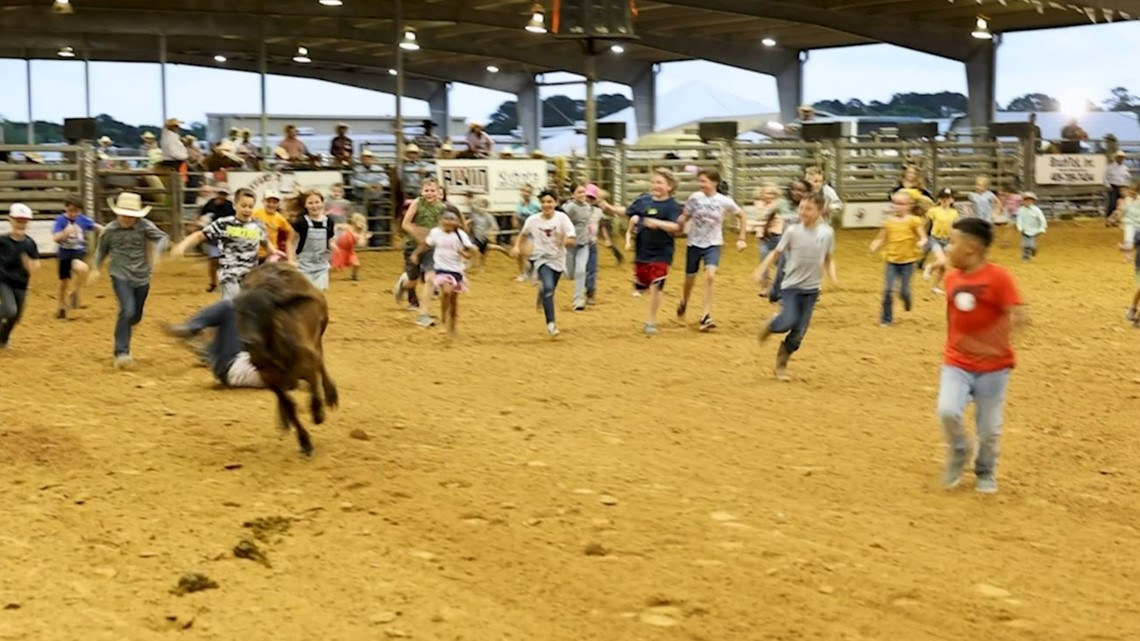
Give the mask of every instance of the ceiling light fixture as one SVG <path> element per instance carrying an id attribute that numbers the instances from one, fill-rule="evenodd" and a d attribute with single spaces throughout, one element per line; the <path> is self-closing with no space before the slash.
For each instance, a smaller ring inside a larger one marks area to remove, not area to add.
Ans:
<path id="1" fill-rule="evenodd" d="M 388 69 L 388 74 L 392 76 L 397 76 L 399 72 L 395 69 Z"/>
<path id="2" fill-rule="evenodd" d="M 625 50 L 623 46 L 619 44 L 613 44 L 610 49 L 612 53 L 619 54 L 624 53 Z"/>
<path id="3" fill-rule="evenodd" d="M 343 0 L 319 0 L 319 4 L 330 7 L 339 7 L 343 5 Z"/>
<path id="4" fill-rule="evenodd" d="M 399 46 L 403 49 L 409 51 L 416 51 L 420 49 L 420 46 L 417 40 L 417 35 L 415 29 L 410 27 L 405 27 L 402 40 Z"/>
<path id="5" fill-rule="evenodd" d="M 223 55 L 219 54 L 214 56 L 214 60 L 219 63 L 223 63 L 227 61 L 227 57 Z"/>
<path id="6" fill-rule="evenodd" d="M 54 0 L 51 8 L 53 13 L 65 15 L 69 15 L 74 13 L 74 9 L 69 0 Z"/>
<path id="7" fill-rule="evenodd" d="M 309 52 L 307 48 L 303 46 L 299 46 L 297 50 L 297 54 L 293 57 L 293 61 L 300 64 L 307 64 L 312 62 L 312 61 L 308 54 Z"/>
<path id="8" fill-rule="evenodd" d="M 762 44 L 767 47 L 772 47 L 776 46 L 777 42 L 774 38 L 766 37 L 761 40 Z"/>
<path id="9" fill-rule="evenodd" d="M 73 48 L 69 46 L 65 46 L 60 48 L 57 55 L 61 58 L 74 58 L 76 55 Z"/>
<path id="10" fill-rule="evenodd" d="M 987 18 L 983 16 L 978 16 L 976 19 L 976 23 L 971 35 L 975 38 L 981 40 L 993 40 L 993 33 L 990 31 Z"/>
<path id="11" fill-rule="evenodd" d="M 486 68 L 488 72 L 493 73 L 497 73 L 500 71 L 499 67 L 498 67 L 494 65 L 490 65 Z"/>
<path id="12" fill-rule="evenodd" d="M 524 29 L 530 33 L 545 34 L 547 31 L 545 24 L 545 13 L 542 5 L 536 2 L 532 5 L 531 12 L 531 18 Z"/>

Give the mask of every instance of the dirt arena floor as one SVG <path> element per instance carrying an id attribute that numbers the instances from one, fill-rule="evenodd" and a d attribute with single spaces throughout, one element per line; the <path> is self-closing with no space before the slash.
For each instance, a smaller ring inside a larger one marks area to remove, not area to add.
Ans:
<path id="1" fill-rule="evenodd" d="M 645 300 L 630 297 L 627 271 L 603 256 L 600 306 L 572 314 L 568 282 L 558 292 L 561 338 L 548 340 L 530 286 L 514 283 L 508 261 L 496 255 L 462 300 L 460 341 L 449 346 L 441 331 L 420 330 L 388 294 L 400 257 L 365 255 L 362 282 L 334 279 L 326 354 L 344 403 L 315 433 L 315 458 L 303 461 L 291 436 L 279 437 L 270 393 L 216 390 L 207 370 L 159 329 L 209 302 L 201 262 L 163 262 L 134 345 L 137 369 L 119 373 L 110 368 L 114 299 L 104 277 L 73 321 L 54 321 L 54 264 L 35 274 L 27 319 L 0 360 L 0 639 L 422 640 L 1004 640 L 1140 639 L 1138 437 L 1130 417 L 1140 393 L 1135 357 L 1138 334 L 1122 318 L 1133 274 L 1112 248 L 1120 233 L 1091 223 L 1058 225 L 1043 239 L 1038 262 L 1022 266 L 1013 248 L 995 252 L 1015 273 L 1036 323 L 1019 337 L 1021 364 L 1012 380 L 998 496 L 938 489 L 943 445 L 933 417 L 945 307 L 918 282 L 917 308 L 888 330 L 877 324 L 881 264 L 866 249 L 869 233 L 842 232 L 838 260 L 841 290 L 825 292 L 788 385 L 770 377 L 776 342 L 758 348 L 755 330 L 773 311 L 748 282 L 756 248 L 728 259 L 722 273 L 717 331 L 707 336 L 672 320 L 680 279 L 671 279 L 660 336 L 641 336 Z M 177 597 L 170 590 L 191 571 L 207 575 L 218 588 Z M 253 540 L 269 565 L 234 557 L 243 538 Z"/>

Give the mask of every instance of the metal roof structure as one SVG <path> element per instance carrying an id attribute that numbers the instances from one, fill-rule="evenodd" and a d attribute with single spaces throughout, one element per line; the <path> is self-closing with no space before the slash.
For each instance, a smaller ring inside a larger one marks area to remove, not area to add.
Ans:
<path id="1" fill-rule="evenodd" d="M 396 88 L 392 74 L 398 41 L 394 0 L 346 0 L 338 7 L 325 6 L 314 0 L 72 0 L 73 15 L 56 15 L 51 0 L 0 0 L 0 58 L 55 59 L 60 47 L 72 47 L 79 60 L 159 62 L 162 37 L 166 62 L 258 72 L 263 42 L 269 73 L 321 79 L 391 93 Z M 626 43 L 623 55 L 606 53 L 598 58 L 598 79 L 632 85 L 655 63 L 699 58 L 772 75 L 780 73 L 802 50 L 880 42 L 966 62 L 984 45 L 969 35 L 977 15 L 984 12 L 996 32 L 1088 24 L 1091 18 L 1140 16 L 1140 0 L 1079 0 L 1078 4 L 1015 0 L 861 0 L 636 0 L 638 41 Z M 444 82 L 458 82 L 515 93 L 536 74 L 557 71 L 584 74 L 586 70 L 579 43 L 524 31 L 533 0 L 403 0 L 402 19 L 417 31 L 422 50 L 406 55 L 404 95 L 427 100 Z M 311 65 L 292 62 L 298 46 L 308 47 Z M 774 38 L 776 46 L 763 46 L 761 38 Z M 214 55 L 225 55 L 226 63 L 215 63 Z"/>

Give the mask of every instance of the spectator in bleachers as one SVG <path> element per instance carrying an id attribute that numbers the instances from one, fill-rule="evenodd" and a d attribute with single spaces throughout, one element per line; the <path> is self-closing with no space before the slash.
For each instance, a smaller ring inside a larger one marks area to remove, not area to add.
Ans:
<path id="1" fill-rule="evenodd" d="M 165 122 L 160 141 L 161 157 L 159 165 L 168 169 L 177 170 L 188 160 L 188 152 L 185 145 L 179 135 L 182 122 L 175 118 L 169 118 Z"/>
<path id="2" fill-rule="evenodd" d="M 382 165 L 376 164 L 373 152 L 366 149 L 360 154 L 360 163 L 354 173 L 352 182 L 357 199 L 362 201 L 372 234 L 369 243 L 374 247 L 389 245 L 391 241 L 389 234 L 389 220 L 381 215 L 389 204 L 385 201 L 389 198 L 390 177 L 387 171 Z"/>
<path id="3" fill-rule="evenodd" d="M 240 131 L 241 139 L 237 146 L 237 154 L 243 161 L 248 169 L 255 169 L 260 156 L 259 148 L 251 141 L 252 133 L 250 129 L 246 128 Z"/>
<path id="4" fill-rule="evenodd" d="M 411 199 L 419 196 L 420 186 L 424 179 L 434 173 L 434 165 L 421 159 L 421 149 L 413 143 L 406 146 L 404 150 L 405 158 L 402 171 L 401 184 L 405 199 Z"/>
<path id="5" fill-rule="evenodd" d="M 1080 125 L 1078 119 L 1073 118 L 1067 126 L 1062 129 L 1061 136 L 1064 143 L 1074 144 L 1078 145 L 1083 142 L 1088 140 L 1088 134 Z"/>
<path id="6" fill-rule="evenodd" d="M 1106 182 L 1109 191 L 1108 198 L 1108 205 L 1105 216 L 1111 216 L 1116 210 L 1123 189 L 1131 184 L 1131 172 L 1125 163 L 1126 155 L 1122 150 L 1116 150 L 1111 161 L 1106 167 Z"/>
<path id="7" fill-rule="evenodd" d="M 344 123 L 339 123 L 336 128 L 337 135 L 332 140 L 330 146 L 330 153 L 335 163 L 343 165 L 350 166 L 352 162 L 353 154 L 353 140 L 347 136 L 350 127 Z"/>
<path id="8" fill-rule="evenodd" d="M 488 134 L 483 129 L 482 125 L 476 121 L 470 124 L 468 136 L 467 134 L 466 140 L 469 156 L 473 158 L 486 158 L 491 156 L 494 150 L 494 142 Z"/>
<path id="9" fill-rule="evenodd" d="M 102 160 L 115 156 L 117 152 L 114 147 L 112 139 L 108 136 L 104 135 L 98 140 L 99 146 L 97 150 L 98 157 Z"/>
<path id="10" fill-rule="evenodd" d="M 298 138 L 298 131 L 296 126 L 289 124 L 284 129 L 284 133 L 285 137 L 279 145 L 279 149 L 283 151 L 285 156 L 284 160 L 291 161 L 301 160 L 308 156 L 309 152 L 304 142 Z"/>
<path id="11" fill-rule="evenodd" d="M 154 133 L 150 131 L 145 131 L 139 136 L 143 143 L 138 153 L 146 159 L 144 166 L 158 165 L 162 159 L 162 153 L 157 143 L 157 139 Z"/>
<path id="12" fill-rule="evenodd" d="M 431 119 L 426 119 L 422 121 L 423 132 L 414 138 L 414 142 L 419 148 L 424 159 L 435 159 L 442 144 L 441 139 L 432 132 L 436 124 Z"/>
<path id="13" fill-rule="evenodd" d="M 42 155 L 36 152 L 24 152 L 25 164 L 37 166 L 28 170 L 18 172 L 18 180 L 41 181 L 50 180 L 50 173 L 36 167 L 42 167 L 44 160 Z"/>

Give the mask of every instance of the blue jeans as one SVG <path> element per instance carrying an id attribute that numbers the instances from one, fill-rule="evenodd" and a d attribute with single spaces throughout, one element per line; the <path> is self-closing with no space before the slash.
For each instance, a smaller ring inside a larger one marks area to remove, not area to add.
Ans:
<path id="1" fill-rule="evenodd" d="M 1024 234 L 1022 234 L 1021 247 L 1023 260 L 1029 260 L 1029 259 L 1037 256 L 1037 237 Z"/>
<path id="2" fill-rule="evenodd" d="M 782 291 L 782 282 L 785 276 L 786 254 L 781 254 L 777 262 L 776 270 L 776 274 L 773 280 L 768 294 L 770 302 L 775 303 L 781 301 Z"/>
<path id="3" fill-rule="evenodd" d="M 769 327 L 772 333 L 780 334 L 788 333 L 783 342 L 783 348 L 789 355 L 795 353 L 800 347 L 811 320 L 812 315 L 820 294 L 819 290 L 805 290 L 792 288 L 780 292 L 781 311 L 770 323 Z"/>
<path id="4" fill-rule="evenodd" d="M 948 365 L 942 366 L 937 412 L 948 446 L 958 453 L 968 453 L 969 441 L 963 422 L 966 407 L 972 397 L 976 407 L 978 448 L 975 465 L 976 476 L 994 475 L 1000 451 L 1000 438 L 1004 415 L 1004 406 L 1011 369 L 1006 369 L 989 373 L 978 373 L 970 372 Z"/>
<path id="5" fill-rule="evenodd" d="M 208 349 L 209 358 L 212 371 L 217 379 L 224 384 L 228 384 L 228 373 L 234 361 L 242 350 L 242 344 L 238 328 L 237 314 L 232 300 L 223 300 L 201 310 L 189 320 L 188 326 L 196 332 L 212 327 L 217 329 L 214 339 Z"/>
<path id="6" fill-rule="evenodd" d="M 26 298 L 26 290 L 13 288 L 0 282 L 0 345 L 7 344 L 12 331 L 22 316 Z"/>
<path id="7" fill-rule="evenodd" d="M 544 264 L 539 267 L 538 271 L 538 275 L 541 286 L 538 296 L 541 305 L 543 309 L 546 322 L 551 323 L 555 322 L 554 294 L 562 273 L 555 270 Z"/>
<path id="8" fill-rule="evenodd" d="M 119 303 L 119 310 L 114 333 L 114 356 L 130 355 L 130 345 L 133 326 L 138 324 L 142 318 L 146 300 L 149 293 L 149 283 L 140 285 L 134 284 L 127 280 L 112 277 L 112 286 Z"/>
<path id="9" fill-rule="evenodd" d="M 598 270 L 598 248 L 596 244 L 589 244 L 589 254 L 587 266 L 586 281 L 586 288 L 587 298 L 594 298 L 596 291 L 596 286 Z"/>
<path id="10" fill-rule="evenodd" d="M 582 244 L 566 250 L 567 256 L 566 264 L 569 275 L 574 281 L 574 306 L 577 307 L 585 305 L 587 289 L 587 284 L 590 250 L 590 245 Z"/>
<path id="11" fill-rule="evenodd" d="M 900 281 L 900 295 L 906 311 L 910 311 L 912 306 L 910 283 L 915 267 L 915 263 L 907 263 L 901 264 L 887 263 L 882 303 L 881 322 L 890 325 L 893 321 L 893 290 L 896 279 Z"/>

